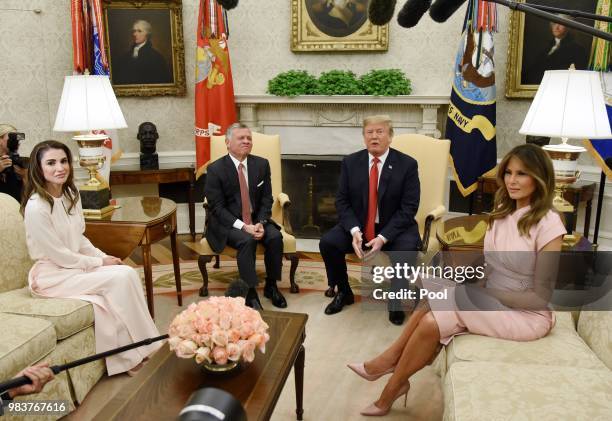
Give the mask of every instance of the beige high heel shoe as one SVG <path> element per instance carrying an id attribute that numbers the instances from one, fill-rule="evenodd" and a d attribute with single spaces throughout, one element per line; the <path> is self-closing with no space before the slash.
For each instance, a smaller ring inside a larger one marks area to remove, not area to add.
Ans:
<path id="1" fill-rule="evenodd" d="M 361 415 L 368 416 L 384 416 L 389 413 L 395 400 L 404 395 L 404 407 L 406 407 L 407 401 L 407 394 L 410 387 L 410 383 L 408 382 L 399 390 L 396 396 L 393 400 L 391 404 L 388 408 L 379 408 L 373 403 L 365 409 L 361 411 Z"/>
<path id="2" fill-rule="evenodd" d="M 371 381 L 376 380 L 384 375 L 392 373 L 396 367 L 391 367 L 391 368 L 381 373 L 373 374 L 369 374 L 366 372 L 364 362 L 360 363 L 353 363 L 347 364 L 347 367 L 354 371 L 358 375 L 366 380 Z"/>

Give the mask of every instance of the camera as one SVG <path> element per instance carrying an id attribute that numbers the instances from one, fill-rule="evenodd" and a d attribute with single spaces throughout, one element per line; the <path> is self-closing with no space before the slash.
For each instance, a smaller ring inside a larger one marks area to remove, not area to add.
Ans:
<path id="1" fill-rule="evenodd" d="M 7 144 L 8 154 L 11 160 L 13 165 L 16 165 L 24 168 L 23 161 L 18 152 L 18 149 L 21 141 L 25 139 L 25 134 L 18 132 L 12 132 L 8 134 Z"/>

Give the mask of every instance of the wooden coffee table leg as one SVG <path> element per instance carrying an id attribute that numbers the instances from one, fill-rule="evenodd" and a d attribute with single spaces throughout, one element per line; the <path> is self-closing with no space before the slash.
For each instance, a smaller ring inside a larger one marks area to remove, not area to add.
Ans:
<path id="1" fill-rule="evenodd" d="M 152 269 L 151 254 L 150 245 L 146 244 L 142 245 L 143 261 L 143 267 L 145 278 L 145 283 L 147 303 L 151 317 L 154 318 L 153 288 L 152 273 Z"/>
<path id="2" fill-rule="evenodd" d="M 303 420 L 303 391 L 304 377 L 305 355 L 305 349 L 303 345 L 301 345 L 296 360 L 294 364 L 294 368 L 296 396 L 296 412 L 297 420 Z"/>
<path id="3" fill-rule="evenodd" d="M 176 227 L 170 236 L 171 240 L 171 248 L 172 252 L 173 264 L 175 278 L 175 282 L 177 294 L 178 305 L 182 307 L 182 299 L 181 278 L 179 262 L 179 258 L 177 250 L 177 242 L 176 237 L 177 233 Z"/>

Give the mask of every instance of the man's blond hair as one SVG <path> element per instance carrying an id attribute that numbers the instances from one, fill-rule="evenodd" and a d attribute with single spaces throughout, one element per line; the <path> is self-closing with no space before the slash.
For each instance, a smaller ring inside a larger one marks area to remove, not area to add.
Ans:
<path id="1" fill-rule="evenodd" d="M 389 115 L 373 115 L 371 116 L 366 116 L 363 121 L 363 125 L 362 132 L 366 133 L 365 132 L 365 127 L 372 124 L 383 124 L 387 125 L 389 132 L 389 136 L 393 136 L 394 131 L 393 128 L 393 124 L 391 119 Z"/>

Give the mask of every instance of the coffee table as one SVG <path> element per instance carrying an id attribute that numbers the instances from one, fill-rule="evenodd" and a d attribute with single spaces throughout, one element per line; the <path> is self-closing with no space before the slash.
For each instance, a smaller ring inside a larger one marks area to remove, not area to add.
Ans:
<path id="1" fill-rule="evenodd" d="M 149 362 L 103 407 L 94 420 L 167 420 L 177 419 L 179 413 L 193 392 L 204 387 L 214 387 L 222 389 L 230 393 L 242 403 L 249 421 L 269 420 L 292 367 L 295 367 L 296 401 L 296 414 L 298 420 L 302 420 L 303 410 L 303 388 L 305 349 L 303 345 L 305 337 L 305 328 L 308 315 L 284 312 L 265 311 L 261 314 L 269 326 L 270 341 L 266 345 L 266 353 L 262 354 L 257 350 L 254 362 L 234 372 L 222 374 L 211 374 L 206 372 L 192 359 L 180 359 L 165 346 L 153 356 Z"/>
<path id="2" fill-rule="evenodd" d="M 176 204 L 172 200 L 158 197 L 127 197 L 115 200 L 119 207 L 102 219 L 90 220 L 86 218 L 86 226 L 85 235 L 95 246 L 109 255 L 115 256 L 123 260 L 129 256 L 137 246 L 141 246 L 143 255 L 143 265 L 147 302 L 150 315 L 154 318 L 153 283 L 152 274 L 151 245 L 170 235 L 178 305 L 182 305 L 181 281 L 176 239 L 177 224 L 176 219 Z"/>

